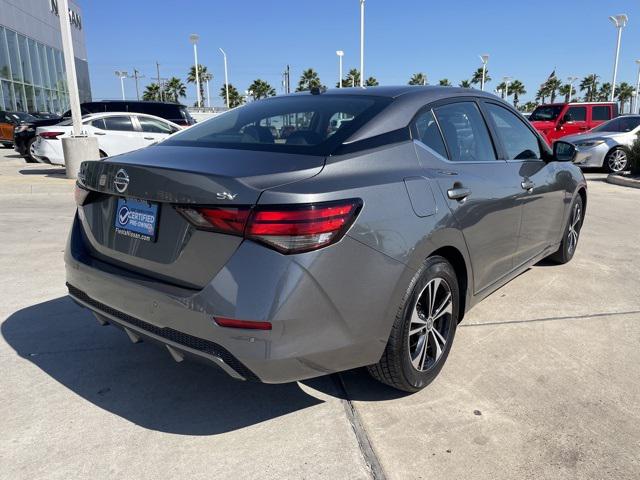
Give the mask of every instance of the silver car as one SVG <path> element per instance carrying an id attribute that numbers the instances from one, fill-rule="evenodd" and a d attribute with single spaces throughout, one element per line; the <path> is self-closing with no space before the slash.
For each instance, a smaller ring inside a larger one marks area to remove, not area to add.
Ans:
<path id="1" fill-rule="evenodd" d="M 562 140 L 574 144 L 577 149 L 575 163 L 581 167 L 603 167 L 610 173 L 618 173 L 627 169 L 629 165 L 629 151 L 640 130 L 640 115 L 624 115 L 605 122 L 586 133 L 563 137 Z"/>
<path id="2" fill-rule="evenodd" d="M 544 257 L 567 263 L 575 253 L 587 203 L 586 181 L 573 162 L 575 147 L 559 140 L 552 153 L 528 122 L 500 98 L 476 90 L 445 87 L 402 86 L 308 92 L 256 101 L 180 132 L 160 144 L 123 155 L 81 164 L 76 191 L 77 210 L 65 255 L 69 296 L 94 312 L 100 323 L 120 326 L 134 343 L 144 338 L 162 345 L 177 362 L 191 356 L 217 366 L 237 379 L 274 383 L 294 381 L 366 365 L 376 379 L 410 393 L 424 387 L 438 375 L 450 351 L 457 325 L 472 306 Z M 272 129 L 289 133 L 275 137 Z"/>

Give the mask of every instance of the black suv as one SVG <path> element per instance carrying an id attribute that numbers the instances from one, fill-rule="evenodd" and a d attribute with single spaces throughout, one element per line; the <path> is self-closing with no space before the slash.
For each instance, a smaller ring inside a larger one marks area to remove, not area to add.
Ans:
<path id="1" fill-rule="evenodd" d="M 89 114 L 107 112 L 126 112 L 143 113 L 160 117 L 173 122 L 179 125 L 188 126 L 196 123 L 188 111 L 186 106 L 175 103 L 147 101 L 104 100 L 100 101 L 81 103 L 81 112 L 83 116 Z M 31 146 L 35 139 L 36 127 L 54 125 L 67 118 L 71 118 L 71 114 L 68 110 L 62 117 L 58 117 L 22 123 L 14 129 L 14 148 L 17 152 L 26 157 L 27 161 L 36 162 L 30 152 Z"/>

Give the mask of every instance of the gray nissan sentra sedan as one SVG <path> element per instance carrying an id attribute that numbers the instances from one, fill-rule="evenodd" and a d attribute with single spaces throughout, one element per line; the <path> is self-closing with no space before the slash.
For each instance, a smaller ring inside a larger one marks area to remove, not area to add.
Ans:
<path id="1" fill-rule="evenodd" d="M 77 210 L 65 255 L 68 290 L 73 299 L 94 312 L 100 323 L 118 325 L 136 342 L 143 338 L 163 345 L 177 362 L 191 356 L 216 365 L 235 378 L 273 383 L 290 382 L 366 365 L 376 379 L 410 393 L 424 387 L 437 376 L 448 356 L 458 323 L 473 305 L 544 257 L 564 264 L 574 256 L 587 202 L 585 179 L 572 161 L 576 150 L 567 142 L 556 142 L 552 153 L 535 131 L 514 109 L 496 97 L 473 89 L 404 86 L 315 91 L 254 102 L 178 133 L 160 144 L 120 156 L 81 164 L 76 191 Z"/>

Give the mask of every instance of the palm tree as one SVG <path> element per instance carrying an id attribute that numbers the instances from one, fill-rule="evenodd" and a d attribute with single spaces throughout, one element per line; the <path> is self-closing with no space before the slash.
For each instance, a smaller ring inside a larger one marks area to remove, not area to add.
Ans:
<path id="1" fill-rule="evenodd" d="M 344 79 L 341 79 L 342 87 L 350 87 L 359 86 L 360 80 L 360 72 L 356 69 L 351 69 L 347 74 Z M 338 88 L 340 85 L 340 83 L 337 83 Z"/>
<path id="2" fill-rule="evenodd" d="M 276 92 L 274 88 L 267 82 L 261 79 L 255 79 L 249 87 L 249 93 L 251 97 L 255 100 L 257 100 L 271 96 L 275 96 Z"/>
<path id="3" fill-rule="evenodd" d="M 534 102 L 530 101 L 520 106 L 519 110 L 527 112 L 531 112 L 532 111 L 536 108 L 538 104 Z"/>
<path id="4" fill-rule="evenodd" d="M 536 94 L 535 100 L 538 101 L 543 104 L 546 103 L 546 97 L 550 95 L 547 85 L 545 81 L 540 87 Z"/>
<path id="5" fill-rule="evenodd" d="M 408 83 L 408 85 L 427 85 L 427 76 L 425 73 L 419 72 L 418 73 L 414 73 L 411 77 Z"/>
<path id="6" fill-rule="evenodd" d="M 479 67 L 473 74 L 471 78 L 470 83 L 474 85 L 478 84 L 482 84 L 483 71 L 482 67 Z M 485 84 L 492 80 L 490 76 L 489 77 L 488 69 L 485 69 Z"/>
<path id="7" fill-rule="evenodd" d="M 459 83 L 459 87 L 466 88 L 471 88 L 471 84 L 469 80 L 463 80 Z"/>
<path id="8" fill-rule="evenodd" d="M 509 86 L 509 92 L 513 94 L 513 106 L 518 109 L 519 97 L 526 94 L 526 90 L 524 84 L 518 80 L 514 80 Z"/>
<path id="9" fill-rule="evenodd" d="M 451 82 L 446 78 L 439 80 L 439 85 L 442 86 L 452 86 Z"/>
<path id="10" fill-rule="evenodd" d="M 205 82 L 213 80 L 213 75 L 208 72 L 206 66 L 198 63 L 198 71 L 201 103 L 204 107 L 205 99 L 205 95 L 204 91 L 205 87 Z M 197 83 L 195 65 L 191 65 L 187 78 L 187 83 Z"/>
<path id="11" fill-rule="evenodd" d="M 365 80 L 365 86 L 379 86 L 379 82 L 378 81 L 375 77 L 371 76 Z"/>
<path id="12" fill-rule="evenodd" d="M 147 85 L 144 92 L 142 97 L 144 101 L 159 101 L 161 96 L 160 94 L 161 92 L 160 86 L 156 83 L 152 83 Z"/>
<path id="13" fill-rule="evenodd" d="M 312 88 L 323 88 L 324 86 L 321 82 L 317 72 L 314 69 L 310 68 L 303 71 L 297 86 L 296 90 L 297 92 L 310 90 Z"/>
<path id="14" fill-rule="evenodd" d="M 572 95 L 575 91 L 572 86 L 573 85 L 567 84 L 562 84 L 558 89 L 558 93 L 563 96 L 564 96 L 564 102 L 568 104 L 571 100 L 569 97 L 571 93 Z"/>
<path id="15" fill-rule="evenodd" d="M 550 97 L 550 103 L 554 103 L 556 98 L 557 92 L 561 85 L 561 81 L 553 73 L 553 75 L 549 77 L 545 83 L 546 89 Z"/>
<path id="16" fill-rule="evenodd" d="M 585 98 L 586 102 L 590 102 L 594 101 L 597 90 L 598 82 L 599 77 L 595 74 L 591 74 L 585 77 L 584 77 L 579 86 L 581 91 L 587 91 Z"/>
<path id="17" fill-rule="evenodd" d="M 608 82 L 604 82 L 606 83 L 603 83 L 595 96 L 594 100 L 603 101 L 608 101 L 610 97 L 611 93 L 611 84 Z M 616 92 L 618 88 L 619 87 L 616 87 Z"/>
<path id="18" fill-rule="evenodd" d="M 624 114 L 624 108 L 627 101 L 631 101 L 634 93 L 634 87 L 626 82 L 621 82 L 619 86 L 617 87 L 616 92 L 616 96 L 620 104 L 620 112 Z M 631 109 L 631 103 L 630 104 L 630 111 Z"/>
<path id="19" fill-rule="evenodd" d="M 244 98 L 232 84 L 228 84 L 229 96 L 229 108 L 234 108 L 239 106 L 244 103 Z M 220 96 L 226 103 L 226 89 L 224 83 L 220 90 Z"/>
<path id="20" fill-rule="evenodd" d="M 179 102 L 179 98 L 186 97 L 186 87 L 180 79 L 176 77 L 171 77 L 167 82 L 165 88 L 165 98 L 170 101 L 177 103 Z"/>

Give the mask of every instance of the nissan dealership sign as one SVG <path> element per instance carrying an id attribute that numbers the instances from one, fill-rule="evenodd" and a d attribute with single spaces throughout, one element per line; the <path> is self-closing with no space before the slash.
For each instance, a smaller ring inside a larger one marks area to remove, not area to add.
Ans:
<path id="1" fill-rule="evenodd" d="M 82 23 L 80 14 L 74 11 L 70 7 L 69 12 L 69 18 L 71 25 L 75 26 L 77 29 L 82 30 Z M 57 16 L 59 14 L 57 0 L 50 0 L 50 8 L 51 12 Z"/>

